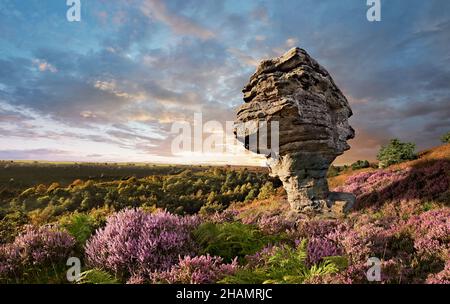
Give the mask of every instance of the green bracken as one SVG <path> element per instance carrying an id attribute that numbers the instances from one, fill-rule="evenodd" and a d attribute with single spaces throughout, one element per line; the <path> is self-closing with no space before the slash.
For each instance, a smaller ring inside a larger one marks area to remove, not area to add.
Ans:
<path id="1" fill-rule="evenodd" d="M 306 262 L 307 256 L 307 241 L 303 240 L 296 248 L 286 245 L 282 245 L 275 248 L 273 253 L 266 258 L 264 263 L 254 268 L 245 267 L 232 276 L 225 277 L 220 283 L 233 284 L 301 284 L 315 277 L 336 273 L 347 267 L 347 259 L 339 256 L 324 258 L 320 264 L 308 266 Z"/>
<path id="2" fill-rule="evenodd" d="M 223 223 L 218 224 L 206 222 L 200 225 L 194 233 L 195 238 L 202 248 L 201 253 L 206 254 L 208 253 L 213 256 L 220 256 L 228 263 L 236 257 L 241 259 L 247 255 L 253 254 L 272 241 L 276 241 L 274 237 L 263 235 L 255 226 L 242 224 L 241 222 Z"/>

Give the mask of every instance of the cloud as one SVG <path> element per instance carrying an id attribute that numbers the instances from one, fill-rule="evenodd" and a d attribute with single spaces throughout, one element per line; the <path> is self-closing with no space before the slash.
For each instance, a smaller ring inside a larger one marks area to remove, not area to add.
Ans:
<path id="1" fill-rule="evenodd" d="M 252 9 L 251 15 L 253 18 L 261 22 L 265 23 L 269 23 L 270 21 L 269 14 L 267 9 L 268 8 L 263 5 L 258 5 L 253 11 Z"/>
<path id="2" fill-rule="evenodd" d="M 389 130 L 376 128 L 367 128 L 363 126 L 361 127 L 357 127 L 358 130 L 354 139 L 353 139 L 348 142 L 351 147 L 351 149 L 347 151 L 341 156 L 336 159 L 334 163 L 340 165 L 352 163 L 358 160 L 363 160 L 376 161 L 376 156 L 378 151 L 382 145 L 387 143 L 388 139 L 392 137 L 392 135 Z"/>
<path id="3" fill-rule="evenodd" d="M 64 157 L 70 155 L 70 152 L 61 150 L 45 149 L 27 149 L 23 150 L 0 150 L 0 159 L 9 160 L 43 160 L 48 158 L 53 159 Z"/>
<path id="4" fill-rule="evenodd" d="M 6 57 L 4 58 L 0 58 L 0 83 L 9 86 L 20 86 L 23 82 L 24 75 L 30 74 L 30 70 L 32 63 L 32 61 L 26 58 L 16 57 Z"/>
<path id="5" fill-rule="evenodd" d="M 210 39 L 215 37 L 215 34 L 211 31 L 201 26 L 194 21 L 184 16 L 174 14 L 168 10 L 166 6 L 164 1 L 160 0 L 144 0 L 141 6 L 141 9 L 144 14 L 151 18 L 153 18 L 164 23 L 172 29 L 175 33 L 185 35 L 192 35 L 199 38 L 204 39 Z"/>
<path id="6" fill-rule="evenodd" d="M 146 97 L 141 94 L 131 94 L 121 90 L 118 86 L 117 82 L 114 80 L 108 81 L 104 81 L 98 80 L 93 84 L 95 88 L 105 92 L 107 92 L 116 96 L 120 98 L 122 98 L 130 100 L 136 100 L 145 98 Z"/>
<path id="7" fill-rule="evenodd" d="M 54 73 L 55 73 L 58 71 L 56 67 L 44 60 L 40 59 L 34 59 L 33 62 L 33 64 L 37 67 L 40 72 L 44 72 L 48 71 Z"/>
<path id="8" fill-rule="evenodd" d="M 450 80 L 450 20 L 447 13 L 450 4 L 442 1 L 413 1 L 408 5 L 395 1 L 388 2 L 383 10 L 383 21 L 376 24 L 367 22 L 365 15 L 367 7 L 349 0 L 331 1 L 206 1 L 200 6 L 196 0 L 141 0 L 93 2 L 82 23 L 74 26 L 59 16 L 59 6 L 30 0 L 28 5 L 17 2 L 8 2 L 8 10 L 17 12 L 7 16 L 0 10 L 0 20 L 2 51 L 0 55 L 0 99 L 10 108 L 0 108 L 0 144 L 4 146 L 15 141 L 15 151 L 27 146 L 66 149 L 58 144 L 65 141 L 81 155 L 100 154 L 110 157 L 137 159 L 149 156 L 170 156 L 170 124 L 178 120 L 192 121 L 195 112 L 202 112 L 204 119 L 222 121 L 234 119 L 234 110 L 242 101 L 242 89 L 260 60 L 280 54 L 294 46 L 303 47 L 328 70 L 350 101 L 354 114 L 350 121 L 358 136 L 350 143 L 353 148 L 338 160 L 343 162 L 362 158 L 373 159 L 379 146 L 392 137 L 416 142 L 421 149 L 438 144 L 440 135 L 450 128 L 449 112 Z M 48 18 L 28 19 L 35 11 Z"/>
<path id="9" fill-rule="evenodd" d="M 294 37 L 291 37 L 287 39 L 285 43 L 286 48 L 290 48 L 288 49 L 295 47 L 299 45 L 299 43 L 298 39 Z"/>
<path id="10" fill-rule="evenodd" d="M 236 48 L 229 48 L 227 51 L 234 56 L 241 62 L 246 65 L 248 65 L 256 67 L 258 66 L 259 62 L 258 60 L 254 58 L 246 52 L 238 49 Z"/>
<path id="11" fill-rule="evenodd" d="M 95 118 L 97 117 L 96 114 L 95 114 L 90 111 L 82 111 L 80 114 L 81 117 L 86 118 Z"/>

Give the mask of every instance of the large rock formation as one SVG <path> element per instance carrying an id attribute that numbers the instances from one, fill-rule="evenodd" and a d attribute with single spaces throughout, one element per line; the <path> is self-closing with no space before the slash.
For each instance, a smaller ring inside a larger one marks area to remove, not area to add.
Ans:
<path id="1" fill-rule="evenodd" d="M 319 213 L 328 212 L 334 203 L 339 201 L 346 212 L 353 204 L 355 199 L 353 195 L 346 193 L 329 193 L 326 176 L 329 167 L 336 157 L 350 148 L 346 141 L 354 137 L 354 132 L 347 120 L 352 114 L 348 101 L 334 82 L 329 73 L 302 49 L 295 47 L 280 57 L 262 61 L 248 83 L 243 90 L 245 103 L 238 109 L 235 127 L 235 134 L 240 141 L 245 142 L 246 148 L 260 154 L 266 154 L 276 151 L 276 147 L 270 146 L 272 137 L 279 135 L 278 153 L 270 154 L 268 162 L 272 175 L 280 178 L 287 193 L 289 202 L 293 210 L 304 213 Z M 265 131 L 266 125 L 274 125 L 275 120 L 279 125 L 279 134 L 267 127 L 268 149 L 251 147 L 248 139 L 258 134 L 261 136 Z M 242 124 L 248 127 L 242 128 Z"/>

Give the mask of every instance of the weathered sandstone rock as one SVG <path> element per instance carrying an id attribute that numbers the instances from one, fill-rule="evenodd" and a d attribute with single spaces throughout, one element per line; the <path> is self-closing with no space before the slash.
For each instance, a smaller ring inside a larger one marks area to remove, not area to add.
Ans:
<path id="1" fill-rule="evenodd" d="M 269 144 L 273 136 L 278 136 L 279 145 L 277 154 L 268 156 L 268 162 L 272 175 L 280 178 L 287 193 L 291 208 L 297 212 L 318 214 L 328 211 L 336 201 L 345 202 L 344 210 L 347 211 L 353 204 L 355 199 L 353 195 L 344 193 L 329 193 L 326 175 L 329 167 L 336 157 L 350 148 L 346 141 L 354 137 L 354 132 L 347 120 L 352 114 L 348 101 L 334 82 L 329 73 L 302 49 L 295 47 L 280 57 L 262 61 L 248 83 L 243 90 L 245 103 L 237 110 L 236 126 L 247 124 L 247 129 L 235 127 L 235 133 L 239 140 L 245 142 L 246 148 L 260 154 L 268 154 L 275 149 L 269 145 L 269 149 L 254 148 L 248 145 L 249 138 L 263 134 L 264 123 L 271 126 L 275 120 L 279 125 L 279 134 L 273 134 L 269 126 L 267 134 Z"/>

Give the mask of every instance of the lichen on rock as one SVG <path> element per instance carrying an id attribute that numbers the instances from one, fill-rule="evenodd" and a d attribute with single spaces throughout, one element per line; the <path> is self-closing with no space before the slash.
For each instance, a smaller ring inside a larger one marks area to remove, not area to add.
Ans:
<path id="1" fill-rule="evenodd" d="M 347 99 L 336 85 L 329 73 L 302 49 L 293 48 L 280 57 L 262 61 L 243 90 L 245 102 L 237 111 L 235 134 L 239 140 L 245 143 L 246 148 L 260 154 L 266 154 L 272 175 L 280 178 L 287 193 L 291 208 L 298 212 L 315 214 L 328 212 L 335 202 L 345 202 L 344 211 L 350 209 L 356 199 L 349 193 L 330 193 L 326 177 L 328 169 L 335 158 L 351 147 L 346 142 L 356 134 L 347 121 L 352 113 Z M 259 144 L 262 133 L 268 137 L 267 144 L 272 153 L 268 154 L 268 149 L 254 148 L 249 144 L 249 138 L 256 137 Z M 277 125 L 277 134 L 270 128 L 274 121 Z M 270 146 L 271 142 L 276 142 L 278 147 Z M 248 125 L 244 128 L 236 127 L 236 126 Z M 271 141 L 276 136 L 278 140 Z"/>

